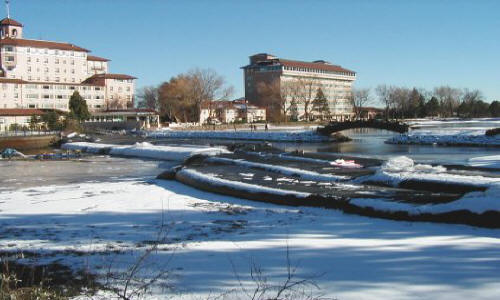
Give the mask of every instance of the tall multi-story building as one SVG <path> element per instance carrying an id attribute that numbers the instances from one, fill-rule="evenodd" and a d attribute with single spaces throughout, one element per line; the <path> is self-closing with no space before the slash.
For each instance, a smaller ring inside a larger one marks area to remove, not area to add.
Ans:
<path id="1" fill-rule="evenodd" d="M 353 116 L 353 107 L 351 103 L 352 86 L 356 78 L 355 72 L 322 60 L 308 62 L 284 59 L 265 53 L 250 56 L 250 64 L 243 67 L 244 73 L 245 97 L 249 103 L 259 106 L 269 107 L 271 100 L 269 94 L 262 90 L 271 87 L 278 91 L 280 97 L 284 99 L 281 112 L 295 119 L 315 118 L 320 113 L 313 109 L 313 102 L 319 88 L 324 93 L 328 107 L 328 118 L 337 119 L 349 118 Z M 268 109 L 268 113 L 273 111 Z"/>
<path id="2" fill-rule="evenodd" d="M 41 40 L 27 39 L 23 37 L 23 25 L 8 17 L 0 21 L 0 108 L 32 108 L 68 110 L 69 97 L 77 90 L 86 101 L 90 111 L 125 108 L 132 106 L 134 95 L 134 83 L 135 77 L 129 75 L 108 73 L 108 59 L 89 55 L 90 50 L 68 43 Z"/>

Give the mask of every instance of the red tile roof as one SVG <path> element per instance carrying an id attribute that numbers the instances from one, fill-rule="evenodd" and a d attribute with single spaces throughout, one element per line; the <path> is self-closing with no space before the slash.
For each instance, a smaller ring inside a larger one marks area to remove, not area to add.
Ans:
<path id="1" fill-rule="evenodd" d="M 111 60 L 104 58 L 96 56 L 88 55 L 87 56 L 87 60 L 90 61 L 101 61 L 106 62 Z"/>
<path id="2" fill-rule="evenodd" d="M 283 59 L 278 59 L 278 60 L 282 65 L 292 67 L 304 68 L 317 69 L 327 71 L 338 72 L 355 73 L 355 72 L 344 68 L 340 66 L 321 62 L 308 62 L 291 60 Z"/>
<path id="3" fill-rule="evenodd" d="M 4 78 L 0 78 L 0 83 L 9 83 L 22 84 L 27 83 L 29 82 L 19 79 Z"/>
<path id="4" fill-rule="evenodd" d="M 38 40 L 22 39 L 5 38 L 0 40 L 0 45 L 10 45 L 27 47 L 42 48 L 56 49 L 61 50 L 73 51 L 90 52 L 90 50 L 68 43 L 57 42 L 49 41 Z"/>
<path id="5" fill-rule="evenodd" d="M 23 27 L 23 25 L 15 20 L 9 18 L 5 18 L 0 21 L 0 25 L 10 25 Z"/>
<path id="6" fill-rule="evenodd" d="M 39 115 L 43 115 L 44 113 L 44 111 L 37 109 L 0 109 L 0 116 L 24 116 Z"/>
<path id="7" fill-rule="evenodd" d="M 124 80 L 129 79 L 136 79 L 138 78 L 129 75 L 123 74 L 119 74 L 105 73 L 103 74 L 96 74 L 87 79 L 120 79 Z"/>

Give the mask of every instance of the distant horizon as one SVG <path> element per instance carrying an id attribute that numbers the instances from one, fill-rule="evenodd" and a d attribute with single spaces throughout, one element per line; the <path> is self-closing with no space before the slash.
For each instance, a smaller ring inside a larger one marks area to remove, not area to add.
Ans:
<path id="1" fill-rule="evenodd" d="M 247 64 L 249 55 L 264 52 L 288 59 L 305 61 L 324 60 L 357 72 L 356 88 L 374 88 L 380 84 L 422 88 L 428 90 L 444 85 L 460 88 L 479 89 L 488 103 L 500 99 L 500 61 L 497 56 L 500 51 L 500 20 L 496 15 L 500 8 L 500 1 L 489 0 L 477 1 L 429 1 L 407 2 L 387 0 L 379 1 L 330 2 L 324 1 L 282 1 L 214 1 L 208 2 L 186 1 L 104 1 L 92 0 L 83 2 L 57 1 L 10 1 L 10 17 L 24 24 L 25 38 L 50 40 L 72 43 L 90 50 L 92 54 L 110 59 L 110 72 L 129 74 L 138 77 L 136 88 L 160 84 L 174 76 L 196 67 L 213 69 L 235 87 L 234 99 L 244 96 L 243 75 L 241 67 Z"/>

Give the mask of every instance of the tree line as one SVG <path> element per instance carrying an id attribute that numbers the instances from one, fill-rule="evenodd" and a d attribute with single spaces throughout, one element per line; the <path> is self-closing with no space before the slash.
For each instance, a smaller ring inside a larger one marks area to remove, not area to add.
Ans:
<path id="1" fill-rule="evenodd" d="M 379 102 L 384 108 L 384 113 L 387 118 L 407 118 L 440 117 L 457 117 L 462 118 L 485 117 L 500 117 L 500 101 L 494 101 L 490 103 L 485 102 L 483 94 L 478 90 L 461 89 L 448 86 L 440 86 L 431 90 L 383 85 L 379 85 L 374 89 Z M 362 91 L 370 101 L 370 89 L 365 89 L 353 92 L 356 103 L 356 98 L 359 98 L 359 92 Z"/>

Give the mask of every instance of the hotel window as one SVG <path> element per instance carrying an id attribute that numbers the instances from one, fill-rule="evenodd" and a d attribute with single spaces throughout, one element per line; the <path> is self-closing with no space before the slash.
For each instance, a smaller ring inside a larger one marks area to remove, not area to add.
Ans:
<path id="1" fill-rule="evenodd" d="M 31 72 L 32 68 L 31 70 L 31 66 L 28 66 L 27 71 L 30 72 Z"/>
<path id="2" fill-rule="evenodd" d="M 50 96 L 48 95 L 43 95 L 42 98 L 45 99 L 50 99 Z"/>
<path id="3" fill-rule="evenodd" d="M 30 53 L 31 52 L 31 48 L 28 47 L 27 49 L 27 53 Z"/>
<path id="4" fill-rule="evenodd" d="M 48 63 L 48 58 L 45 58 L 44 61 L 44 63 Z"/>
<path id="5" fill-rule="evenodd" d="M 27 60 L 28 63 L 32 62 L 31 61 L 31 57 L 28 57 Z"/>
<path id="6" fill-rule="evenodd" d="M 14 60 L 14 56 L 6 56 L 5 59 L 6 61 L 13 62 Z"/>
<path id="7" fill-rule="evenodd" d="M 55 64 L 59 64 L 59 59 L 55 59 Z"/>
<path id="8" fill-rule="evenodd" d="M 55 70 L 56 73 L 59 73 L 60 71 L 59 67 L 58 69 L 57 67 Z"/>
<path id="9" fill-rule="evenodd" d="M 49 72 L 49 68 L 47 67 L 45 67 L 44 70 L 45 73 L 48 73 Z"/>
<path id="10" fill-rule="evenodd" d="M 75 69 L 71 69 L 71 73 L 74 74 L 75 73 Z"/>
<path id="11" fill-rule="evenodd" d="M 74 60 L 71 60 L 71 65 L 74 65 Z"/>
<path id="12" fill-rule="evenodd" d="M 59 77 L 55 77 L 55 80 L 56 82 L 60 82 L 60 78 Z"/>
<path id="13" fill-rule="evenodd" d="M 57 95 L 57 99 L 63 99 L 63 95 Z"/>

